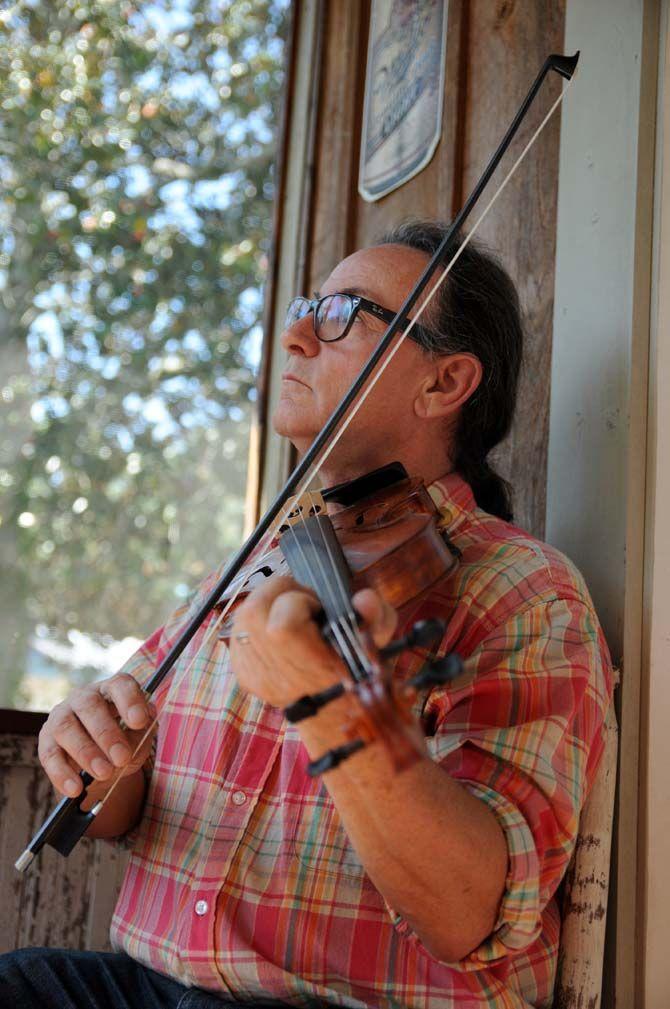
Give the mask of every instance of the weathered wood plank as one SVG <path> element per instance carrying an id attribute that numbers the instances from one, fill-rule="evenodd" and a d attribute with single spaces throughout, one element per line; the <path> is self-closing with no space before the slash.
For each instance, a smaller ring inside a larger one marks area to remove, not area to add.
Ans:
<path id="1" fill-rule="evenodd" d="M 313 192 L 311 242 L 308 272 L 309 290 L 316 288 L 340 260 L 356 249 L 372 243 L 386 230 L 408 217 L 440 217 L 447 220 L 452 216 L 461 189 L 460 166 L 462 116 L 463 40 L 466 26 L 463 0 L 452 0 L 449 7 L 442 139 L 433 158 L 422 172 L 399 189 L 373 204 L 365 202 L 357 193 L 370 5 L 368 1 L 353 3 L 348 1 L 327 4 L 318 132 L 315 160 L 315 183 Z"/>
<path id="2" fill-rule="evenodd" d="M 264 512 L 284 482 L 295 459 L 289 443 L 274 432 L 270 420 L 278 401 L 280 390 L 279 376 L 284 367 L 285 355 L 280 339 L 286 307 L 291 298 L 310 289 L 305 273 L 310 236 L 312 183 L 314 174 L 313 164 L 321 73 L 323 34 L 323 2 L 308 5 L 295 5 L 293 9 L 289 67 L 287 73 L 287 95 L 277 185 L 277 233 L 273 236 L 272 285 L 267 294 L 264 316 L 263 372 L 259 387 L 258 431 L 252 428 L 252 437 L 259 445 L 258 469 L 262 478 L 259 488 L 248 485 L 248 502 L 255 496 L 259 514 Z M 247 533 L 254 523 L 251 514 L 246 517 Z M 250 459 L 255 446 L 250 445 Z"/>
<path id="3" fill-rule="evenodd" d="M 122 850 L 104 842 L 84 839 L 66 860 L 48 847 L 24 875 L 12 868 L 16 858 L 54 805 L 54 793 L 37 760 L 36 740 L 25 736 L 1 735 L 0 740 L 0 905 L 4 909 L 0 919 L 0 952 L 26 946 L 54 946 L 79 949 L 108 949 L 108 928 L 127 856 Z"/>
<path id="4" fill-rule="evenodd" d="M 124 875 L 128 859 L 128 852 L 119 846 L 98 841 L 91 843 L 95 852 L 95 859 L 92 872 L 89 878 L 90 886 L 90 899 L 85 934 L 85 949 L 109 949 L 109 930 L 110 922 Z"/>
<path id="5" fill-rule="evenodd" d="M 544 534 L 552 329 L 560 119 L 556 113 L 478 232 L 481 238 L 498 253 L 517 284 L 524 312 L 527 341 L 517 414 L 511 435 L 495 455 L 501 471 L 515 488 L 515 516 L 517 523 L 539 536 Z M 467 60 L 467 102 L 463 158 L 464 192 L 470 191 L 548 53 L 563 51 L 565 1 L 474 0 L 470 5 L 469 48 Z M 556 74 L 547 83 L 510 151 L 491 183 L 501 180 L 556 97 L 561 85 Z"/>
<path id="6" fill-rule="evenodd" d="M 322 72 L 315 158 L 314 187 L 312 197 L 312 224 L 307 273 L 308 287 L 310 292 L 321 283 L 336 263 L 352 251 L 357 201 L 356 195 L 357 167 L 365 65 L 365 49 L 369 16 L 369 2 L 356 0 L 331 0 L 326 6 Z"/>
<path id="7" fill-rule="evenodd" d="M 613 702 L 608 711 L 604 730 L 605 748 L 593 787 L 582 812 L 575 851 L 564 882 L 563 896 L 561 943 L 554 1004 L 554 1009 L 596 1009 L 600 1006 L 605 942 L 614 800 L 616 783 L 618 732 Z"/>
<path id="8" fill-rule="evenodd" d="M 421 172 L 398 189 L 377 201 L 369 203 L 359 197 L 354 187 L 355 210 L 354 247 L 358 248 L 372 243 L 386 230 L 408 218 L 436 218 L 449 221 L 458 208 L 461 193 L 460 158 L 462 142 L 464 103 L 463 87 L 465 70 L 464 59 L 466 52 L 465 43 L 467 32 L 467 5 L 460 0 L 451 0 L 448 6 L 446 58 L 441 138 L 432 160 Z M 359 146 L 356 153 L 355 182 L 357 187 Z M 362 124 L 362 105 L 358 122 Z"/>

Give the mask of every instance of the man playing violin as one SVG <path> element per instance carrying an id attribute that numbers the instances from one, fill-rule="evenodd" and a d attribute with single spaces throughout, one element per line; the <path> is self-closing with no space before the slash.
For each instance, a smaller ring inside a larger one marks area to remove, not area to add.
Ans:
<path id="1" fill-rule="evenodd" d="M 211 1007 L 222 1004 L 373 1007 L 527 1009 L 551 1004 L 560 924 L 555 893 L 571 856 L 580 815 L 602 748 L 601 727 L 612 690 L 608 652 L 583 580 L 566 558 L 511 524 L 508 488 L 486 461 L 512 422 L 523 348 L 518 298 L 506 272 L 487 252 L 470 244 L 327 460 L 321 476 L 325 487 L 351 480 L 395 460 L 425 481 L 460 561 L 413 609 L 411 619 L 440 615 L 448 624 L 440 650 L 460 653 L 464 670 L 453 683 L 428 689 L 416 700 L 413 733 L 422 755 L 407 769 L 393 775 L 385 749 L 374 741 L 319 779 L 307 775 L 307 762 L 344 742 L 349 699 L 341 697 L 294 726 L 282 714 L 298 698 L 330 687 L 343 677 L 342 661 L 321 634 L 316 596 L 280 571 L 259 579 L 235 609 L 232 635 L 224 640 L 201 629 L 150 704 L 141 689 L 215 579 L 214 574 L 142 647 L 119 675 L 75 691 L 51 713 L 40 736 L 39 756 L 57 791 L 78 795 L 80 767 L 99 779 L 89 791 L 93 802 L 119 767 L 125 776 L 89 830 L 93 836 L 124 839 L 132 853 L 111 927 L 115 954 L 29 950 L 0 957 L 0 983 L 20 1007 Z M 273 424 L 303 454 L 365 363 L 446 232 L 435 222 L 402 225 L 378 245 L 355 253 L 336 267 L 315 297 L 291 302 L 282 339 L 288 358 Z M 352 598 L 359 618 L 380 648 L 400 631 L 396 613 L 374 591 L 365 588 Z M 420 648 L 399 658 L 393 675 L 407 678 L 425 658 Z M 130 754 L 157 709 L 160 727 L 133 761 Z"/>

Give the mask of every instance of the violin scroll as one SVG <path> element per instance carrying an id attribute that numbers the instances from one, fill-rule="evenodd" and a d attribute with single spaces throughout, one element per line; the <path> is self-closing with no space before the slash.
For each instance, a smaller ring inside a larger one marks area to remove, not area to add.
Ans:
<path id="1" fill-rule="evenodd" d="M 402 700 L 408 712 L 418 691 L 450 682 L 461 674 L 463 666 L 460 656 L 455 653 L 450 653 L 445 656 L 426 663 L 419 673 L 404 683 L 401 688 Z M 348 688 L 343 682 L 313 695 L 305 695 L 284 711 L 289 722 L 295 723 L 317 714 L 319 710 L 331 701 L 343 696 Z M 335 768 L 350 756 L 365 747 L 366 741 L 361 738 L 355 738 L 346 743 L 329 750 L 321 757 L 310 762 L 307 767 L 308 775 L 315 777 Z M 386 657 L 398 655 L 401 651 L 415 643 L 423 644 L 434 640 L 436 629 L 442 634 L 445 623 L 438 620 L 418 621 L 409 634 L 381 650 Z M 425 641 L 430 631 L 430 641 Z"/>

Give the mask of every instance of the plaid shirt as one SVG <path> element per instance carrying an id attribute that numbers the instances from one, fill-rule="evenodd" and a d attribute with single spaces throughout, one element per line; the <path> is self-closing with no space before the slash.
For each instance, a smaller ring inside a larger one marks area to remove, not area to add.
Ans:
<path id="1" fill-rule="evenodd" d="M 313 1003 L 389 1009 L 456 1009 L 549 1007 L 555 974 L 560 922 L 554 895 L 572 854 L 580 812 L 602 750 L 601 730 L 613 683 L 607 648 L 582 577 L 562 555 L 518 529 L 477 509 L 467 483 L 452 473 L 429 488 L 462 559 L 456 569 L 403 617 L 403 624 L 438 614 L 450 622 L 440 651 L 455 650 L 464 658 L 464 673 L 449 687 L 434 688 L 417 700 L 430 752 L 443 769 L 493 810 L 506 836 L 509 858 L 506 887 L 494 931 L 460 963 L 439 962 L 375 888 L 348 839 L 324 783 L 306 775 L 307 755 L 297 732 L 278 711 L 240 690 L 231 671 L 225 641 L 202 628 L 156 696 L 161 726 L 143 817 L 132 835 L 130 860 L 112 923 L 112 944 L 151 968 L 191 985 L 234 997 L 270 995 L 301 1006 Z M 124 669 L 144 683 L 213 583 L 214 575 L 131 659 Z M 426 658 L 417 651 L 403 654 L 393 675 L 410 676 Z"/>

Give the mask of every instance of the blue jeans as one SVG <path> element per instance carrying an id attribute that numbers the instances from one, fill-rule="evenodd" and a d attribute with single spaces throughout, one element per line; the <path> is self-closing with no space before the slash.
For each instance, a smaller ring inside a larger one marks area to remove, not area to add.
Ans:
<path id="1" fill-rule="evenodd" d="M 0 955 L 0 1009 L 219 1009 L 223 1006 L 244 1005 L 251 1009 L 262 1006 L 268 1009 L 280 1009 L 288 1004 L 272 999 L 239 1003 L 196 988 L 190 988 L 145 967 L 123 953 L 117 953 L 31 948 Z"/>

